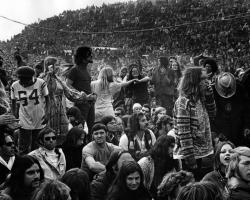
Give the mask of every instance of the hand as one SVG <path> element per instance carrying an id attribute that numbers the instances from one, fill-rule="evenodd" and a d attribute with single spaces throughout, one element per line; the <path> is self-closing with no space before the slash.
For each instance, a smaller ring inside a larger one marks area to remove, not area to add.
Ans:
<path id="1" fill-rule="evenodd" d="M 141 81 L 137 79 L 133 79 L 132 82 L 135 84 L 139 83 Z"/>
<path id="2" fill-rule="evenodd" d="M 244 136 L 245 138 L 249 138 L 250 136 L 250 129 L 246 128 L 245 130 L 244 128 Z"/>
<path id="3" fill-rule="evenodd" d="M 9 114 L 3 114 L 5 115 L 0 115 L 0 125 L 2 125 L 11 124 L 19 121 L 19 119 L 16 119 L 13 115 Z"/>
<path id="4" fill-rule="evenodd" d="M 87 101 L 96 101 L 97 95 L 93 93 L 92 93 L 88 95 L 87 96 Z"/>

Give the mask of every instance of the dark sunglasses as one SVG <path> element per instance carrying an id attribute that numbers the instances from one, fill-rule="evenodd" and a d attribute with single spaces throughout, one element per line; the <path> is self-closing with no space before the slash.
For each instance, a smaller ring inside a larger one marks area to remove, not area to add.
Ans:
<path id="1" fill-rule="evenodd" d="M 51 136 L 53 137 L 45 137 L 44 140 L 46 141 L 50 141 L 50 139 L 55 140 L 56 140 L 56 136 Z"/>
<path id="2" fill-rule="evenodd" d="M 16 145 L 15 144 L 14 142 L 9 142 L 5 143 L 6 146 L 11 147 L 12 145 Z"/>

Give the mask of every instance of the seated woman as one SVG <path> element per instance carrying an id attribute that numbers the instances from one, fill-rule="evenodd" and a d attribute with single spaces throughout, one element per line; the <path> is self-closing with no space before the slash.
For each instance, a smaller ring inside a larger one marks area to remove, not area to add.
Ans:
<path id="1" fill-rule="evenodd" d="M 123 149 L 130 152 L 134 159 L 137 161 L 143 157 L 149 155 L 149 151 L 152 147 L 154 144 L 156 140 L 155 136 L 153 132 L 147 128 L 148 124 L 148 122 L 145 115 L 141 112 L 139 113 L 134 113 L 129 119 L 129 128 L 128 133 L 122 135 L 120 139 L 119 146 Z"/>
<path id="2" fill-rule="evenodd" d="M 66 137 L 66 139 L 62 146 L 62 149 L 65 155 L 66 161 L 66 170 L 68 170 L 72 168 L 79 168 L 81 167 L 82 153 L 82 149 L 86 144 L 86 132 L 83 130 L 77 127 L 73 127 L 68 133 Z"/>
<path id="3" fill-rule="evenodd" d="M 149 153 L 149 156 L 141 158 L 138 162 L 138 163 L 142 169 L 144 177 L 144 184 L 148 191 L 150 191 L 151 195 L 154 199 L 157 199 L 157 188 L 161 182 L 165 174 L 169 172 L 174 171 L 178 166 L 178 165 L 177 161 L 173 159 L 173 149 L 175 144 L 175 140 L 172 136 L 162 135 L 156 141 Z"/>
<path id="4" fill-rule="evenodd" d="M 134 161 L 125 161 L 122 165 L 115 180 L 114 181 L 109 191 L 109 196 L 108 194 L 107 200 L 150 200 L 151 198 L 148 192 L 144 186 L 143 183 L 143 174 L 141 169 L 139 165 Z"/>
<path id="5" fill-rule="evenodd" d="M 162 200 L 175 200 L 181 188 L 182 187 L 183 187 L 194 182 L 194 177 L 192 173 L 182 170 L 178 172 L 173 172 L 166 174 L 162 180 L 162 181 L 158 187 L 157 195 L 157 199 Z"/>
<path id="6" fill-rule="evenodd" d="M 210 172 L 203 177 L 202 181 L 210 181 L 216 184 L 219 189 L 220 189 L 224 196 L 227 196 L 228 191 L 227 186 L 226 169 L 230 162 L 230 157 L 231 157 L 233 153 L 232 150 L 236 147 L 229 141 L 225 141 L 220 143 L 219 143 L 216 149 L 214 160 L 214 170 L 211 172 Z"/>
<path id="7" fill-rule="evenodd" d="M 121 167 L 123 162 L 126 161 L 134 161 L 134 160 L 130 154 L 126 151 L 125 151 L 119 150 L 121 151 L 114 151 L 111 155 L 109 160 L 106 166 L 106 171 L 95 176 L 94 179 L 91 183 L 91 199 L 94 200 L 102 200 L 106 199 L 107 193 L 109 188 L 116 177 L 118 173 L 118 171 Z"/>

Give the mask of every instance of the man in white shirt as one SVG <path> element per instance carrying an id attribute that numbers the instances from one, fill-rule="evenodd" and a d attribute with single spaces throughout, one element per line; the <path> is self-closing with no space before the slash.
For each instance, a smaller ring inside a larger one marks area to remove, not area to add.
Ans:
<path id="1" fill-rule="evenodd" d="M 9 134 L 5 133 L 1 133 L 0 136 L 0 185 L 4 182 L 10 172 L 11 169 L 15 160 L 15 145 L 12 138 Z"/>
<path id="2" fill-rule="evenodd" d="M 19 144 L 19 150 L 20 154 L 26 154 L 38 147 L 37 140 L 37 136 L 40 130 L 45 127 L 49 105 L 48 90 L 47 85 L 45 81 L 39 78 L 34 78 L 35 72 L 32 68 L 27 66 L 23 66 L 18 68 L 16 72 L 17 76 L 19 80 L 16 81 L 12 84 L 11 89 L 12 111 L 16 118 L 19 118 L 21 127 L 20 131 Z"/>
<path id="3" fill-rule="evenodd" d="M 64 175 L 66 168 L 66 161 L 65 156 L 61 148 L 56 148 L 56 135 L 54 130 L 48 127 L 47 127 L 40 131 L 38 136 L 38 140 L 40 147 L 37 149 L 29 153 L 29 155 L 30 155 L 38 160 L 41 166 L 44 171 L 44 176 L 46 180 L 50 179 L 54 180 L 59 178 Z"/>

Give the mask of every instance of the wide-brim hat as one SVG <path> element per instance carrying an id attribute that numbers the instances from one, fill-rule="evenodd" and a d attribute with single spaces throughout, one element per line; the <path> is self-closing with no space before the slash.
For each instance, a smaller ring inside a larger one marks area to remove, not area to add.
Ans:
<path id="1" fill-rule="evenodd" d="M 236 90 L 236 80 L 232 73 L 226 72 L 225 72 L 220 74 L 216 77 L 215 84 L 215 88 L 219 95 L 224 98 L 229 98 L 233 96 L 235 94 Z"/>

